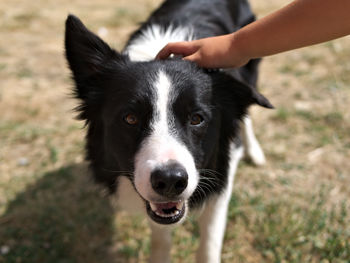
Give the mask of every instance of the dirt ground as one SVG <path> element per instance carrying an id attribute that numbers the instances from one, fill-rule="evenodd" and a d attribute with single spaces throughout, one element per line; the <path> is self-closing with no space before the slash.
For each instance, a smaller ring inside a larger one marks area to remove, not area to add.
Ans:
<path id="1" fill-rule="evenodd" d="M 94 32 L 99 32 L 108 43 L 120 50 L 130 34 L 161 1 L 155 0 L 103 0 L 99 1 L 5 0 L 0 2 L 0 262 L 145 262 L 149 254 L 149 231 L 145 220 L 137 218 L 131 220 L 123 212 L 116 216 L 104 195 L 89 182 L 88 172 L 83 167 L 84 130 L 83 123 L 73 119 L 75 115 L 73 109 L 78 103 L 71 97 L 72 82 L 64 57 L 63 43 L 65 19 L 68 13 L 77 14 Z M 350 37 L 265 58 L 260 69 L 259 89 L 276 106 L 274 110 L 251 108 L 256 133 L 268 159 L 267 166 L 257 168 L 242 161 L 236 178 L 234 195 L 231 201 L 228 226 L 223 253 L 223 262 L 350 262 L 350 213 L 348 200 L 350 195 Z M 195 248 L 198 244 L 198 229 L 193 217 L 174 233 L 173 262 L 193 262 Z M 289 2 L 281 0 L 252 0 L 251 4 L 259 18 Z"/>

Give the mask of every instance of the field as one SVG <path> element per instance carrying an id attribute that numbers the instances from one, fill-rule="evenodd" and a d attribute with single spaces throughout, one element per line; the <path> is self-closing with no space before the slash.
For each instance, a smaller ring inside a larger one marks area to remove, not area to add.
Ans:
<path id="1" fill-rule="evenodd" d="M 120 50 L 130 34 L 160 2 L 159 0 L 103 0 L 99 1 L 5 0 L 0 3 L 0 263 L 79 263 L 146 262 L 149 254 L 149 231 L 146 219 L 129 217 L 121 211 L 116 215 L 111 203 L 102 190 L 92 184 L 84 160 L 83 154 L 85 129 L 83 123 L 76 120 L 73 109 L 77 103 L 71 96 L 72 83 L 63 54 L 64 21 L 68 13 L 77 14 L 93 31 L 102 33 L 104 39 Z M 236 179 L 234 192 L 230 205 L 228 225 L 222 254 L 223 262 L 243 263 L 268 262 L 305 262 L 340 263 L 350 262 L 350 86 L 350 37 L 266 58 L 262 62 L 259 88 L 275 106 L 274 110 L 251 108 L 255 130 L 269 161 L 266 166 L 257 168 L 246 162 L 241 162 Z M 193 262 L 198 240 L 198 227 L 191 216 L 186 223 L 174 231 L 173 262 Z M 251 1 L 253 8 L 260 18 L 287 3 L 282 0 Z"/>

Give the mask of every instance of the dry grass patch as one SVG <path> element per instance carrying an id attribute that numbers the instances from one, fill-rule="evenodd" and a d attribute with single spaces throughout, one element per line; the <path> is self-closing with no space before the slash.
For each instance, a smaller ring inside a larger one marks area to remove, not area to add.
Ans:
<path id="1" fill-rule="evenodd" d="M 131 219 L 122 212 L 116 216 L 107 198 L 90 182 L 88 173 L 82 165 L 84 141 L 83 123 L 75 122 L 72 110 L 77 103 L 70 98 L 72 84 L 63 54 L 64 20 L 69 12 L 79 16 L 95 31 L 105 28 L 108 33 L 104 38 L 118 49 L 122 48 L 129 35 L 160 1 L 156 0 L 137 0 L 67 1 L 42 0 L 36 1 L 14 0 L 0 2 L 1 37 L 0 48 L 0 262 L 56 262 L 60 263 L 129 262 L 146 262 L 149 254 L 149 231 L 146 220 L 135 218 Z M 260 88 L 277 108 L 270 111 L 253 108 L 252 113 L 256 132 L 268 158 L 268 164 L 260 169 L 241 162 L 237 177 L 234 195 L 230 204 L 229 219 L 223 252 L 223 262 L 349 262 L 350 254 L 349 211 L 350 179 L 350 112 L 348 108 L 350 101 L 350 39 L 347 38 L 267 58 L 261 65 Z M 173 254 L 174 262 L 193 262 L 195 250 L 198 244 L 198 228 L 192 216 L 183 226 L 175 229 Z M 260 1 L 252 0 L 253 7 L 260 17 L 287 3 L 281 0 Z"/>

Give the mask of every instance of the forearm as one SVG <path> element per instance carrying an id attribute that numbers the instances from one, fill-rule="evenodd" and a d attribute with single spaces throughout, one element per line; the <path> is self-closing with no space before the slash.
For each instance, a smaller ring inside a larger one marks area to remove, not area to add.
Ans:
<path id="1" fill-rule="evenodd" d="M 248 58 L 254 58 L 266 56 L 330 40 L 350 34 L 350 0 L 296 0 L 285 7 L 243 28 L 233 35 L 232 40 L 232 48 L 236 49 L 239 48 Z"/>
<path id="2" fill-rule="evenodd" d="M 157 58 L 166 58 L 171 54 L 179 54 L 183 55 L 185 60 L 192 61 L 203 67 L 215 68 L 220 67 L 239 67 L 245 64 L 251 59 L 271 55 L 290 50 L 315 44 L 327 41 L 350 34 L 350 0 L 295 0 L 295 1 L 265 17 L 254 22 L 231 34 L 187 42 L 170 43 L 159 52 Z"/>

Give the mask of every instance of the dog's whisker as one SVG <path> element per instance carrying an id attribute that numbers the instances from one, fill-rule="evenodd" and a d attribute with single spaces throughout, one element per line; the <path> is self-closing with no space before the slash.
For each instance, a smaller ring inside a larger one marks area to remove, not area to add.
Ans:
<path id="1" fill-rule="evenodd" d="M 208 193 L 206 192 L 211 193 L 213 192 L 213 189 L 208 185 L 202 185 L 201 187 L 206 190 L 208 190 L 204 193 Z"/>
<path id="2" fill-rule="evenodd" d="M 222 182 L 216 179 L 217 178 L 201 177 L 200 179 L 200 183 L 205 183 L 215 186 L 222 186 Z"/>
<path id="3" fill-rule="evenodd" d="M 201 169 L 198 171 L 203 172 L 209 174 L 221 176 L 221 177 L 224 176 L 220 173 L 214 170 L 210 169 Z"/>
<path id="4" fill-rule="evenodd" d="M 203 187 L 199 185 L 197 186 L 199 197 L 198 195 L 197 201 L 200 201 L 205 199 L 206 194 L 203 188 L 201 188 Z"/>
<path id="5" fill-rule="evenodd" d="M 114 173 L 124 174 L 131 175 L 134 173 L 131 171 L 115 170 L 108 169 L 106 168 L 102 168 L 103 171 Z"/>

